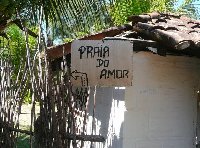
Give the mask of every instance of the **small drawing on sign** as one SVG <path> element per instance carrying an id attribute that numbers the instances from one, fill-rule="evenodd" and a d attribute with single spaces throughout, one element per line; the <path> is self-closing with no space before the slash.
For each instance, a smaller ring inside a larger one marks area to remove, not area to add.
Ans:
<path id="1" fill-rule="evenodd" d="M 71 77 L 75 80 L 78 80 L 78 77 L 81 81 L 82 88 L 83 87 L 88 87 L 88 80 L 87 73 L 77 72 L 79 71 L 75 70 L 71 73 Z"/>

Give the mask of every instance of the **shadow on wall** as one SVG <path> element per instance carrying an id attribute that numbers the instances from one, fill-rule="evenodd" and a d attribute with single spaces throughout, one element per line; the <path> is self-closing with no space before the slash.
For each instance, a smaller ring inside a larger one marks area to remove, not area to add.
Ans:
<path id="1" fill-rule="evenodd" d="M 96 144 L 94 143 L 92 147 L 99 148 L 122 148 L 123 146 L 123 124 L 124 120 L 125 104 L 124 98 L 125 94 L 125 88 L 117 87 L 100 87 L 102 88 L 97 87 L 96 90 L 95 105 L 95 109 L 94 106 L 94 92 L 95 94 L 94 88 L 91 89 L 91 93 L 89 105 L 89 116 L 92 117 L 93 115 L 93 108 L 95 111 L 94 113 L 95 121 L 93 125 L 93 130 L 92 127 L 92 121 L 89 121 L 89 126 L 88 124 L 89 131 L 92 132 L 87 134 L 91 134 L 98 135 L 100 134 L 106 138 L 106 142 L 102 144 Z"/>

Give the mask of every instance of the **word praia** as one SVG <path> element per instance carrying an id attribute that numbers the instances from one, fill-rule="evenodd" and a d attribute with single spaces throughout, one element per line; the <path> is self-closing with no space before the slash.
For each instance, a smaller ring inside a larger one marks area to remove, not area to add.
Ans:
<path id="1" fill-rule="evenodd" d="M 109 57 L 109 48 L 108 46 L 104 46 L 103 48 L 102 44 L 100 47 L 96 46 L 95 47 L 91 46 L 81 46 L 78 50 L 80 54 L 80 59 L 83 59 L 84 57 L 88 58 L 92 58 L 96 57 L 101 58 Z"/>

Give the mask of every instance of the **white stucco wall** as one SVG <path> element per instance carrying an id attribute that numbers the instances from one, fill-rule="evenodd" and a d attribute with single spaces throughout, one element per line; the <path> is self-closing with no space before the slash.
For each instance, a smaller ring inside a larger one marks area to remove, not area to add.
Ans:
<path id="1" fill-rule="evenodd" d="M 190 57 L 178 56 L 170 56 L 164 57 L 148 52 L 140 52 L 134 53 L 133 60 L 133 86 L 125 89 L 121 88 L 113 88 L 109 87 L 99 88 L 96 89 L 95 125 L 93 129 L 93 134 L 102 134 L 106 139 L 106 143 L 93 143 L 91 148 L 194 148 L 195 133 L 196 105 L 196 92 L 199 87 L 200 77 L 200 59 Z M 92 135 L 92 121 L 94 94 L 94 87 L 91 90 L 91 96 L 89 104 L 89 116 L 87 133 Z M 84 147 L 90 147 L 92 143 L 88 142 Z"/>
<path id="2" fill-rule="evenodd" d="M 96 87 L 95 104 L 95 113 L 94 111 L 95 120 L 94 125 L 92 130 L 92 120 L 94 104 L 94 96 L 95 92 L 93 87 L 91 90 L 91 92 L 89 106 L 89 119 L 87 123 L 87 134 L 99 135 L 99 134 L 105 137 L 106 141 L 103 143 L 93 143 L 87 142 L 85 146 L 86 148 L 90 148 L 91 144 L 93 148 L 122 148 L 123 146 L 123 125 L 124 121 L 125 103 L 124 98 L 125 100 L 125 89 L 116 87 L 117 88 L 111 87 L 101 87 L 103 88 L 98 87 L 97 89 Z"/>
<path id="3" fill-rule="evenodd" d="M 195 91 L 197 91 L 200 80 L 200 59 L 181 56 L 170 56 L 164 57 L 152 54 L 152 53 L 139 52 L 134 54 L 133 61 L 134 76 L 133 77 L 133 87 L 126 88 L 125 97 L 126 102 L 125 103 L 126 107 L 123 137 L 124 138 L 123 145 L 124 148 L 194 148 L 195 135 L 196 105 L 196 100 L 197 100 Z"/>

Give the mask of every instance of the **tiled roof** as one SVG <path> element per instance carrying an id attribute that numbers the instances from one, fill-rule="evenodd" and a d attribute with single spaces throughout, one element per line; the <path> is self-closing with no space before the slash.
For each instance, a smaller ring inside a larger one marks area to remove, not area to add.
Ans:
<path id="1" fill-rule="evenodd" d="M 200 21 L 196 20 L 183 16 L 170 13 L 161 13 L 153 12 L 153 13 L 138 15 L 129 16 L 128 21 L 132 22 L 132 25 L 122 25 L 124 26 L 110 28 L 101 32 L 81 38 L 81 40 L 90 40 L 103 39 L 106 37 L 112 38 L 128 39 L 134 41 L 134 50 L 140 51 L 141 50 L 149 50 L 156 49 L 157 54 L 164 55 L 168 52 L 175 52 L 188 55 L 200 57 Z M 65 54 L 70 53 L 71 49 L 71 43 L 67 43 L 56 46 L 50 47 L 47 53 L 50 58 L 60 58 L 63 54 L 63 50 L 64 48 Z M 124 32 L 127 31 L 129 32 Z"/>
<path id="2" fill-rule="evenodd" d="M 146 36 L 146 37 L 161 43 L 170 48 L 178 50 L 184 50 L 188 48 L 200 48 L 200 21 L 189 18 L 184 16 L 171 14 L 155 13 L 156 12 L 148 14 L 131 16 L 127 20 L 132 21 L 133 25 L 133 30 Z"/>

